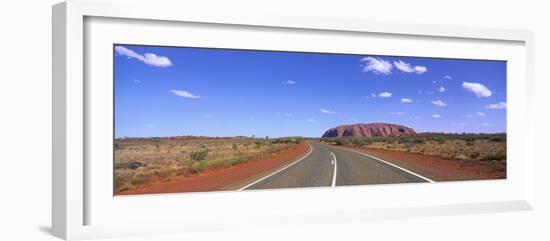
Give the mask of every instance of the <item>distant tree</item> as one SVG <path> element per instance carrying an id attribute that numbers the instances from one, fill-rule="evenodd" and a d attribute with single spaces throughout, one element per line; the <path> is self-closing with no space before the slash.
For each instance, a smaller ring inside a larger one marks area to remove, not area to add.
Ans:
<path id="1" fill-rule="evenodd" d="M 266 136 L 265 138 L 266 140 L 269 139 L 269 136 Z"/>

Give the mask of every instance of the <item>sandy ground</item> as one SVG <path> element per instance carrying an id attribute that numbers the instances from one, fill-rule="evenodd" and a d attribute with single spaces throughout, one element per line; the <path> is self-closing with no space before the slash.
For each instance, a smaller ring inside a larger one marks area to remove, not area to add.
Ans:
<path id="1" fill-rule="evenodd" d="M 241 164 L 226 168 L 209 170 L 197 175 L 174 177 L 171 181 L 165 182 L 159 181 L 150 183 L 131 190 L 115 193 L 115 195 L 150 194 L 167 193 L 190 192 L 218 191 L 229 190 L 236 190 L 280 168 L 289 163 L 298 159 L 308 153 L 310 149 L 309 145 L 303 141 L 303 143 L 284 149 L 267 157 L 261 159 L 257 159 Z"/>

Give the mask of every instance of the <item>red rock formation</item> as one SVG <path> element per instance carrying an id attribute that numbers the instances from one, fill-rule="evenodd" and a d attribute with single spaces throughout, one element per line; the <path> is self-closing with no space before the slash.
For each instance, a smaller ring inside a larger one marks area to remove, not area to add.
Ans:
<path id="1" fill-rule="evenodd" d="M 383 123 L 371 123 L 367 124 L 363 124 L 343 125 L 332 128 L 328 130 L 324 133 L 322 137 L 365 137 L 388 136 L 400 136 L 408 134 L 416 134 L 416 132 L 411 128 L 400 125 Z"/>

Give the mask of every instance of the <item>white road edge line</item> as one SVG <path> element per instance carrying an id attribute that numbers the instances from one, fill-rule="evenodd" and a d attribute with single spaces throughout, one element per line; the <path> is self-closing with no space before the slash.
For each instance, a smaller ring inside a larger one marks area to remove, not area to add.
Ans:
<path id="1" fill-rule="evenodd" d="M 309 148 L 310 147 L 310 151 L 305 155 L 301 158 L 286 166 L 268 175 L 249 184 L 237 190 L 237 191 L 241 191 L 270 177 L 292 166 L 301 161 L 307 157 L 311 154 L 313 150 L 313 146 L 311 146 L 312 145 L 308 143 Z"/>
<path id="2" fill-rule="evenodd" d="M 374 159 L 389 165 L 393 167 L 397 168 L 408 173 L 418 177 L 422 179 L 431 183 L 435 183 L 435 181 L 413 172 L 401 167 L 391 163 L 383 160 L 379 158 L 366 154 L 355 150 L 344 148 L 339 148 L 342 149 L 349 150 L 357 153 Z"/>
<path id="3" fill-rule="evenodd" d="M 332 151 L 331 153 L 333 157 L 334 169 L 332 183 L 332 187 L 335 187 L 336 185 L 337 168 L 337 160 L 335 155 Z"/>

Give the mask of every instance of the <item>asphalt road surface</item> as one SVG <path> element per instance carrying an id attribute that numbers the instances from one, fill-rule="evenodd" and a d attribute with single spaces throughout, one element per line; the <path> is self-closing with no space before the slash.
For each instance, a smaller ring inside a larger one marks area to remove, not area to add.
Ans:
<path id="1" fill-rule="evenodd" d="M 378 158 L 357 152 L 353 150 L 340 147 L 335 147 L 314 142 L 309 142 L 311 148 L 310 152 L 300 159 L 293 162 L 241 188 L 240 190 L 261 189 L 289 188 L 304 187 L 322 187 L 356 185 L 401 183 L 432 182 L 432 180 Z"/>

